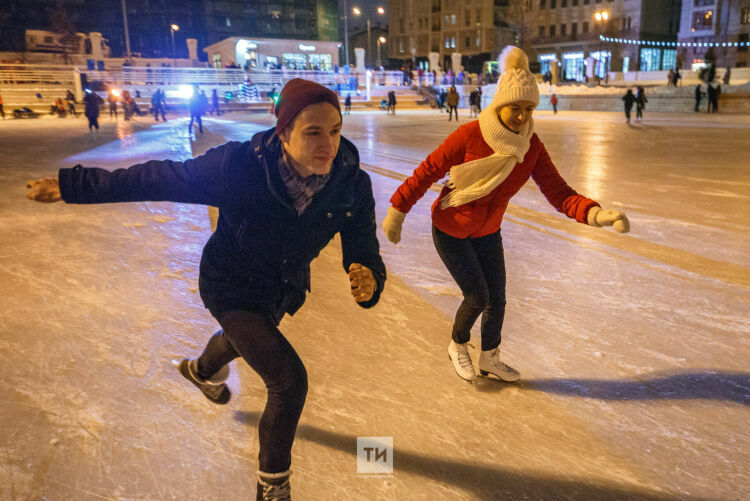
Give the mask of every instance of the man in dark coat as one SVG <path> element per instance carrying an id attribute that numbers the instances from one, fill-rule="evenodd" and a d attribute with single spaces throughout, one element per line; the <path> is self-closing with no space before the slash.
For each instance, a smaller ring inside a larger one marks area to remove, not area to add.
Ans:
<path id="1" fill-rule="evenodd" d="M 374 200 L 369 176 L 360 169 L 357 148 L 340 135 L 341 117 L 337 94 L 316 83 L 294 78 L 283 89 L 276 107 L 277 127 L 254 135 L 248 143 L 230 142 L 185 162 L 153 161 L 110 172 L 103 169 L 77 167 L 59 170 L 59 179 L 46 178 L 28 183 L 28 198 L 43 202 L 94 203 L 137 201 L 169 201 L 219 206 L 218 227 L 205 246 L 200 265 L 199 285 L 202 301 L 223 328 L 212 336 L 199 359 L 184 359 L 179 366 L 182 375 L 201 390 L 212 402 L 223 404 L 231 398 L 226 383 L 228 363 L 240 355 L 262 378 L 268 390 L 268 399 L 259 427 L 258 499 L 290 500 L 289 483 L 292 444 L 307 392 L 307 372 L 295 350 L 277 327 L 285 314 L 294 314 L 302 305 L 310 288 L 310 263 L 336 234 L 340 234 L 344 269 L 348 274 L 353 298 L 365 309 L 376 305 L 387 279 L 376 236 Z"/>
<path id="2" fill-rule="evenodd" d="M 151 101 L 153 111 L 155 119 L 155 121 L 159 121 L 159 116 L 161 113 L 162 120 L 166 122 L 165 109 L 166 102 L 164 93 L 161 89 L 157 89 L 153 95 Z"/>
<path id="3" fill-rule="evenodd" d="M 701 101 L 704 94 L 701 87 L 702 87 L 700 83 L 696 86 L 695 93 L 695 107 L 694 111 L 697 112 L 699 111 Z"/>
<path id="4" fill-rule="evenodd" d="M 189 99 L 188 104 L 191 117 L 190 119 L 188 131 L 191 135 L 192 131 L 193 122 L 197 122 L 200 134 L 203 134 L 202 123 L 202 116 L 205 111 L 204 101 L 197 85 L 195 85 L 194 88 L 193 93 Z"/>
<path id="5" fill-rule="evenodd" d="M 88 120 L 89 131 L 94 129 L 99 130 L 98 117 L 100 113 L 100 101 L 103 101 L 97 95 L 88 89 L 85 91 L 84 102 L 85 108 L 84 113 Z"/>
<path id="6" fill-rule="evenodd" d="M 633 94 L 632 89 L 628 89 L 625 96 L 621 97 L 624 102 L 624 108 L 626 119 L 626 123 L 630 123 L 632 107 L 636 100 L 636 96 Z"/>

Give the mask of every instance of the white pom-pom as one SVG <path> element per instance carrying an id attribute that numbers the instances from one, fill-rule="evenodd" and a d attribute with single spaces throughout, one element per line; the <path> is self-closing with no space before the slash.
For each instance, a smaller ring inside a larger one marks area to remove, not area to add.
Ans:
<path id="1" fill-rule="evenodd" d="M 529 62 L 526 54 L 522 49 L 510 45 L 505 47 L 498 57 L 499 69 L 501 74 L 507 70 L 505 69 L 510 69 L 517 68 L 529 72 Z"/>

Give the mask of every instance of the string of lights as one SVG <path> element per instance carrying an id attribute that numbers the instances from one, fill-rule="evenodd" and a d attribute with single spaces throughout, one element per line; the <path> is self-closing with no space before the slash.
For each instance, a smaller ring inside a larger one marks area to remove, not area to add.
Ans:
<path id="1" fill-rule="evenodd" d="M 658 41 L 639 40 L 608 37 L 600 35 L 600 40 L 605 42 L 614 43 L 634 45 L 645 45 L 665 47 L 746 47 L 750 46 L 750 42 L 680 42 Z"/>

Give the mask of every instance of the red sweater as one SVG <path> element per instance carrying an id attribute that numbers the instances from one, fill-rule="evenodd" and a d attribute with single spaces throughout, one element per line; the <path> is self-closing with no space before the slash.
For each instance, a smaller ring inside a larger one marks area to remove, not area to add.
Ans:
<path id="1" fill-rule="evenodd" d="M 551 205 L 569 217 L 585 224 L 589 208 L 600 204 L 577 193 L 561 177 L 538 136 L 533 133 L 530 143 L 530 147 L 522 162 L 517 164 L 510 175 L 497 187 L 485 196 L 460 206 L 441 209 L 438 204 L 451 189 L 444 187 L 432 207 L 432 223 L 442 231 L 456 238 L 479 237 L 488 235 L 499 230 L 509 200 L 514 196 L 531 176 Z M 406 214 L 423 195 L 431 185 L 447 175 L 452 167 L 459 164 L 492 155 L 493 151 L 482 137 L 478 121 L 473 121 L 460 127 L 453 133 L 415 169 L 412 175 L 399 187 L 390 200 L 393 207 Z"/>

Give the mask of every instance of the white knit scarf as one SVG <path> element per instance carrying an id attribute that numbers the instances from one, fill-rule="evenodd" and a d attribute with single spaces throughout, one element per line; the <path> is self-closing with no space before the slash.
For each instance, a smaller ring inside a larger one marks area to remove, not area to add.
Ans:
<path id="1" fill-rule="evenodd" d="M 490 105 L 480 113 L 479 120 L 480 131 L 484 140 L 492 149 L 494 153 L 487 157 L 456 165 L 451 168 L 446 186 L 452 189 L 441 201 L 441 208 L 453 207 L 462 205 L 487 195 L 503 182 L 510 174 L 518 162 L 522 162 L 530 146 L 530 140 L 534 131 L 533 119 L 529 119 L 519 132 L 515 133 L 506 128 L 500 121 L 496 110 L 497 106 Z"/>

